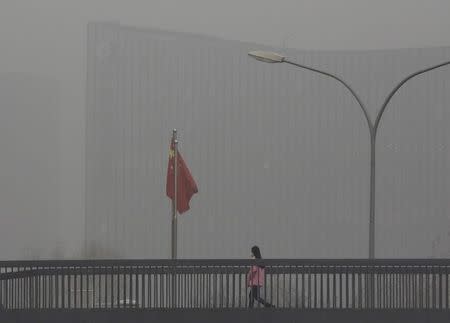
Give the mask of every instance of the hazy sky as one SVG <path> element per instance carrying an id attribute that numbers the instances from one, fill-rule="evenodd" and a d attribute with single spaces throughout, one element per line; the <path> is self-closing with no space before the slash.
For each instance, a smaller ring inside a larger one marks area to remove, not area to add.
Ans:
<path id="1" fill-rule="evenodd" d="M 53 97 L 39 100 L 38 106 L 29 103 L 29 109 L 43 109 L 47 102 L 53 103 L 58 119 L 47 118 L 36 121 L 41 128 L 55 129 L 53 133 L 55 141 L 45 155 L 32 149 L 33 141 L 23 142 L 24 151 L 10 158 L 37 158 L 44 164 L 46 156 L 56 156 L 57 164 L 48 188 L 44 185 L 40 188 L 50 193 L 36 198 L 31 191 L 23 198 L 31 203 L 27 216 L 31 217 L 34 211 L 33 198 L 44 199 L 35 203 L 51 204 L 55 228 L 49 225 L 48 234 L 59 232 L 60 237 L 55 237 L 54 241 L 61 241 L 61 247 L 68 256 L 77 255 L 82 245 L 84 213 L 85 81 L 86 24 L 90 21 L 115 21 L 127 25 L 150 27 L 212 35 L 225 38 L 299 49 L 376 49 L 439 46 L 448 46 L 450 42 L 450 1 L 446 0 L 231 0 L 223 1 L 203 0 L 0 0 L 0 78 L 14 96 L 8 100 L 17 104 L 19 96 L 35 95 L 33 84 L 45 83 L 39 91 L 40 95 Z M 0 205 L 1 226 L 7 230 L 19 230 L 4 219 L 14 217 L 16 213 L 24 213 L 18 202 L 7 207 Z M 21 130 L 34 115 L 25 113 L 20 115 L 15 130 L 19 135 Z M 7 105 L 0 100 L 0 118 L 12 117 L 10 109 L 15 104 Z M 15 139 L 7 136 L 0 140 L 1 147 L 16 144 Z M 10 170 L 4 170 L 3 174 L 23 174 L 23 170 L 17 167 Z M 31 163 L 26 166 L 31 173 L 40 171 Z M 45 136 L 33 138 L 38 142 L 52 135 L 46 131 Z M 27 187 L 26 181 L 17 187 L 18 193 Z M 1 180 L 0 188 L 10 193 L 10 187 L 1 187 L 6 184 Z M 0 245 L 11 241 L 0 240 Z M 52 109 L 45 109 L 46 113 L 51 113 Z"/>

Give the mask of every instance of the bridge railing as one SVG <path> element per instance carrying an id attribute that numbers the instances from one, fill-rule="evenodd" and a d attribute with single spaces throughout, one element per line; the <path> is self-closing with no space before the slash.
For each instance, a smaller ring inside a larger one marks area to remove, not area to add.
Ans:
<path id="1" fill-rule="evenodd" d="M 256 265 L 265 267 L 258 295 L 277 308 L 312 309 L 350 309 L 354 310 L 377 309 L 419 309 L 450 310 L 450 304 L 450 259 L 431 260 L 427 259 L 397 260 L 331 260 L 270 259 L 258 261 L 246 260 L 91 260 L 65 261 L 0 261 L 0 306 L 4 309 L 57 309 L 136 308 L 158 309 L 179 308 L 248 308 L 251 288 L 247 282 L 247 274 L 250 267 Z M 262 306 L 255 300 L 255 307 Z"/>

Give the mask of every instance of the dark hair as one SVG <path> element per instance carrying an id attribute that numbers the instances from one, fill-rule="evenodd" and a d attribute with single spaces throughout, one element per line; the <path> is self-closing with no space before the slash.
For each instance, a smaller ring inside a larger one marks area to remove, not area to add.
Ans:
<path id="1" fill-rule="evenodd" d="M 261 255 L 261 251 L 258 246 L 254 246 L 252 247 L 252 251 L 253 257 L 254 255 L 256 259 L 262 259 Z M 258 265 L 259 268 L 263 268 L 267 266 Z"/>
<path id="2" fill-rule="evenodd" d="M 262 259 L 260 250 L 258 246 L 253 246 L 251 249 L 252 254 L 255 256 L 255 259 Z M 266 267 L 262 265 L 258 265 L 259 266 L 257 267 L 264 268 Z"/>
<path id="3" fill-rule="evenodd" d="M 253 246 L 251 249 L 252 254 L 254 255 L 256 259 L 261 259 L 262 257 L 261 258 L 261 254 L 260 250 L 258 246 Z"/>

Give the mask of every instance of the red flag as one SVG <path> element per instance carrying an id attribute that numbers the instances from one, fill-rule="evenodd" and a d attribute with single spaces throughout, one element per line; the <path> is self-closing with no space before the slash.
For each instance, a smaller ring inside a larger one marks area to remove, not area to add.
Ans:
<path id="1" fill-rule="evenodd" d="M 177 178 L 178 176 L 177 187 L 177 211 L 181 214 L 185 212 L 190 209 L 189 203 L 191 198 L 194 194 L 198 192 L 197 184 L 196 183 L 185 163 L 181 155 L 178 150 L 177 156 L 178 166 Z M 166 191 L 167 196 L 174 201 L 175 195 L 174 178 L 175 174 L 174 170 L 175 160 L 175 145 L 173 139 L 170 146 L 167 174 Z"/>

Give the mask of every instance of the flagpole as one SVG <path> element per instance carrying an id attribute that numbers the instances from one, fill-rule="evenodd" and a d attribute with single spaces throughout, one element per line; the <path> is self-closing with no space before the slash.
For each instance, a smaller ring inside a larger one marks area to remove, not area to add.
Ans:
<path id="1" fill-rule="evenodd" d="M 172 201 L 172 255 L 172 259 L 177 259 L 177 204 L 178 192 L 177 188 L 178 168 L 178 150 L 177 131 L 178 130 L 174 129 L 172 139 L 174 143 L 174 198 Z"/>
<path id="2" fill-rule="evenodd" d="M 177 259 L 177 212 L 178 190 L 177 186 L 178 182 L 177 180 L 178 176 L 178 148 L 177 131 L 178 130 L 174 129 L 172 138 L 174 145 L 174 198 L 172 201 L 172 260 Z M 171 299 L 172 307 L 175 308 L 176 306 L 176 278 L 174 273 L 171 278 L 172 284 L 172 295 Z"/>

